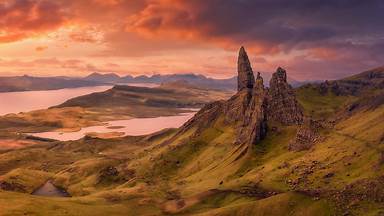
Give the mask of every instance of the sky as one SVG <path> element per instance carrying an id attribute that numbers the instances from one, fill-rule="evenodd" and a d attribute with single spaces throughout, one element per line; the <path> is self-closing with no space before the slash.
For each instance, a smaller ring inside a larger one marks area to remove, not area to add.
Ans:
<path id="1" fill-rule="evenodd" d="M 143 75 L 181 73 L 197 73 L 216 78 L 227 78 L 236 75 L 236 63 L 239 46 L 245 46 L 255 71 L 271 73 L 279 66 L 285 68 L 291 77 L 298 80 L 336 79 L 384 65 L 384 1 L 380 0 L 0 0 L 0 76 L 28 75 L 43 76 L 84 76 L 93 72 L 107 73 L 114 72 L 120 75 Z"/>

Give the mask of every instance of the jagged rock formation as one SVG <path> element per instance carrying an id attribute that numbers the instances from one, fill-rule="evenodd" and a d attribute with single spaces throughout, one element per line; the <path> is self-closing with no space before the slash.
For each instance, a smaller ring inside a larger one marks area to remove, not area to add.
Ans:
<path id="1" fill-rule="evenodd" d="M 222 117 L 227 124 L 231 124 L 235 126 L 237 130 L 235 144 L 240 145 L 248 145 L 248 149 L 261 140 L 267 135 L 268 126 L 267 121 L 272 120 L 288 125 L 297 124 L 301 124 L 303 117 L 303 112 L 297 101 L 292 88 L 287 82 L 287 78 L 286 71 L 280 68 L 273 75 L 271 82 L 271 86 L 269 90 L 264 87 L 262 78 L 258 72 L 256 81 L 245 49 L 242 46 L 239 53 L 238 66 L 238 92 L 227 101 L 220 101 L 209 104 L 203 108 L 190 120 L 181 128 L 180 133 L 192 128 L 196 128 L 195 135 L 199 134 L 205 129 L 213 126 L 218 119 Z"/>
<path id="2" fill-rule="evenodd" d="M 298 151 L 307 150 L 311 148 L 320 138 L 318 131 L 319 127 L 317 123 L 311 118 L 307 116 L 304 120 L 303 124 L 301 124 L 297 131 L 295 138 L 290 143 L 288 148 L 292 151 Z"/>
<path id="3" fill-rule="evenodd" d="M 247 54 L 244 48 L 245 47 L 241 47 L 239 52 L 238 61 L 238 91 L 240 91 L 244 89 L 252 89 L 254 85 L 255 81 L 254 76 L 250 62 Z"/>
<path id="4" fill-rule="evenodd" d="M 268 93 L 269 97 L 268 104 L 268 113 L 269 113 L 268 117 L 272 120 L 288 125 L 296 124 L 300 124 L 303 119 L 303 114 L 302 109 L 299 105 L 297 101 L 293 90 L 291 86 L 287 82 L 287 78 L 286 71 L 280 67 L 279 67 L 275 73 L 274 73 L 270 82 L 270 88 Z"/>
<path id="5" fill-rule="evenodd" d="M 261 140 L 266 136 L 267 130 L 267 103 L 266 96 L 267 92 L 264 87 L 262 78 L 258 72 L 256 83 L 249 96 L 249 102 L 246 107 L 239 133 L 236 143 L 243 143 L 254 144 Z"/>

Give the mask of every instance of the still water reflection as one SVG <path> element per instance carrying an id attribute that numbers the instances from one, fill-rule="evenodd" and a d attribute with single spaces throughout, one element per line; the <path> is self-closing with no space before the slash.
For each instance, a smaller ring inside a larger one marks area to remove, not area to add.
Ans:
<path id="1" fill-rule="evenodd" d="M 102 126 L 95 126 L 83 128 L 79 131 L 75 132 L 53 132 L 31 133 L 30 135 L 36 136 L 44 138 L 54 139 L 62 141 L 76 140 L 81 138 L 90 133 L 110 133 L 114 132 L 121 133 L 121 136 L 126 135 L 131 135 L 133 136 L 150 134 L 161 130 L 167 128 L 177 128 L 183 125 L 188 120 L 193 117 L 194 113 L 185 113 L 180 115 L 175 116 L 171 116 L 151 118 L 137 118 L 126 120 L 111 121 Z"/>

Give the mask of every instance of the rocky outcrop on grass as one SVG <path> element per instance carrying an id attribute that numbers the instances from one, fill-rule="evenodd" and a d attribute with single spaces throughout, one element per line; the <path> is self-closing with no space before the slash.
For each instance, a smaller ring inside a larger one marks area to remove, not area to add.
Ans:
<path id="1" fill-rule="evenodd" d="M 179 130 L 182 132 L 192 128 L 196 129 L 195 135 L 198 136 L 204 129 L 212 127 L 220 118 L 226 124 L 234 125 L 236 131 L 235 144 L 242 145 L 244 144 L 250 147 L 266 137 L 268 129 L 268 121 L 275 121 L 285 125 L 297 125 L 301 124 L 303 117 L 303 112 L 297 101 L 294 93 L 292 87 L 288 84 L 286 71 L 279 67 L 272 77 L 270 89 L 264 88 L 263 79 L 258 72 L 256 80 L 245 49 L 241 47 L 238 60 L 238 92 L 227 101 L 220 101 L 209 104 L 202 109 L 189 121 Z"/>
<path id="2" fill-rule="evenodd" d="M 318 131 L 319 127 L 317 123 L 314 120 L 309 117 L 307 117 L 306 119 L 305 117 L 303 124 L 300 125 L 297 131 L 295 138 L 290 142 L 289 146 L 289 150 L 294 151 L 298 151 L 307 150 L 311 148 L 314 144 L 320 140 L 319 132 Z"/>
<path id="3" fill-rule="evenodd" d="M 266 136 L 267 132 L 267 92 L 263 84 L 263 80 L 259 73 L 258 73 L 255 86 L 252 90 L 247 92 L 249 100 L 246 100 L 247 104 L 244 114 L 241 117 L 241 124 L 239 132 L 236 143 L 241 143 L 254 144 L 261 140 Z"/>

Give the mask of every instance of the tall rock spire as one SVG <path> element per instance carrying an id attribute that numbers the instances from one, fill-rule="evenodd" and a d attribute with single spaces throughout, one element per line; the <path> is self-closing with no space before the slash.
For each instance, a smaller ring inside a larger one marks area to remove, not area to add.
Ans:
<path id="1" fill-rule="evenodd" d="M 255 83 L 255 80 L 251 65 L 247 54 L 244 48 L 245 47 L 241 47 L 239 52 L 238 61 L 238 91 L 240 91 L 244 89 L 252 89 Z"/>
<path id="2" fill-rule="evenodd" d="M 283 68 L 279 67 L 276 72 L 272 76 L 272 78 L 270 82 L 268 107 L 269 119 L 277 121 L 287 125 L 296 124 L 300 124 L 303 119 L 303 112 L 301 107 L 296 99 L 295 94 L 292 88 L 287 81 L 287 76 L 286 72 Z"/>

